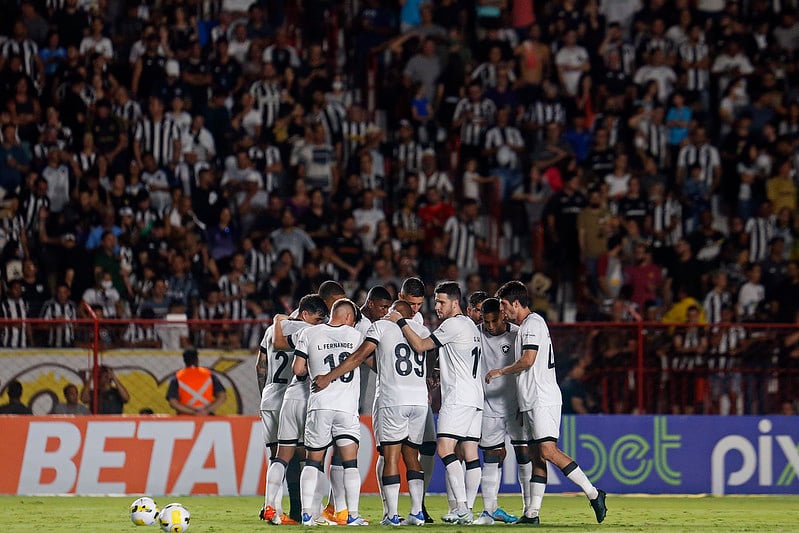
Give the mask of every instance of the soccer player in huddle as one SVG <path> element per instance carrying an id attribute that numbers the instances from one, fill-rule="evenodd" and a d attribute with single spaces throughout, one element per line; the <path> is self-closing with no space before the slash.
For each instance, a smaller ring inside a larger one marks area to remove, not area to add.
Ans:
<path id="1" fill-rule="evenodd" d="M 486 372 L 485 379 L 487 384 L 502 376 L 516 375 L 518 405 L 525 425 L 532 429 L 529 444 L 533 467 L 530 489 L 530 504 L 519 522 L 538 524 L 540 510 L 547 483 L 546 461 L 551 462 L 561 470 L 566 477 L 578 485 L 586 495 L 599 523 L 606 517 L 606 493 L 593 485 L 576 462 L 557 447 L 560 429 L 562 396 L 556 378 L 554 353 L 548 328 L 543 318 L 530 310 L 531 300 L 527 287 L 519 281 L 511 281 L 503 285 L 497 293 L 503 312 L 509 321 L 519 326 L 515 348 L 515 362 Z"/>
<path id="2" fill-rule="evenodd" d="M 419 452 L 419 459 L 424 475 L 424 492 L 426 495 L 432 476 L 435 462 L 436 442 L 436 430 L 432 406 L 428 404 L 428 411 L 423 439 Z M 411 277 L 404 280 L 397 299 L 407 302 L 414 314 L 412 320 L 424 325 L 424 318 L 420 311 L 426 297 L 426 289 L 422 280 L 417 277 Z M 432 373 L 437 357 L 426 354 L 427 368 L 426 375 L 429 386 L 433 382 Z M 425 524 L 433 522 L 423 503 L 423 512 L 425 516 Z"/>
<path id="3" fill-rule="evenodd" d="M 437 451 L 446 467 L 446 478 L 455 497 L 457 508 L 442 518 L 447 523 L 471 524 L 474 518 L 471 510 L 479 487 L 481 475 L 478 449 L 483 401 L 482 373 L 480 363 L 481 345 L 480 334 L 473 322 L 461 310 L 461 292 L 457 282 L 442 282 L 435 288 L 435 310 L 442 323 L 428 338 L 422 339 L 403 316 L 395 310 L 386 316 L 399 325 L 411 348 L 418 353 L 424 352 L 439 348 L 439 363 L 441 375 L 442 406 L 439 413 Z M 466 468 L 465 472 L 455 454 L 455 446 L 460 441 Z"/>
<path id="4" fill-rule="evenodd" d="M 419 449 L 423 439 L 428 410 L 424 353 L 418 353 L 411 349 L 398 325 L 388 320 L 378 320 L 371 325 L 361 346 L 343 363 L 328 374 L 315 377 L 311 390 L 324 390 L 330 383 L 356 368 L 364 361 L 376 369 L 379 382 L 373 413 L 373 424 L 376 440 L 381 447 L 384 465 L 381 475 L 386 508 L 382 525 L 402 525 L 398 510 L 400 485 L 399 460 L 401 455 L 405 463 L 411 501 L 411 509 L 405 523 L 409 525 L 423 525 L 425 521 L 422 506 L 424 491 L 424 475 L 419 462 Z M 413 311 L 407 302 L 395 301 L 390 308 L 406 319 L 413 318 Z M 421 338 L 427 338 L 430 334 L 426 327 L 412 320 L 407 323 Z"/>
<path id="5" fill-rule="evenodd" d="M 326 320 L 328 309 L 323 299 L 317 295 L 306 295 L 300 300 L 298 308 L 298 320 L 278 321 L 267 328 L 260 346 L 256 367 L 262 392 L 260 410 L 265 444 L 271 451 L 271 464 L 267 471 L 264 506 L 260 513 L 261 519 L 277 524 L 297 523 L 282 512 L 282 487 L 287 465 L 294 457 L 298 446 L 302 446 L 307 404 L 307 381 L 293 376 L 294 349 L 279 349 L 275 347 L 276 337 L 289 337 L 312 325 L 321 324 Z M 299 485 L 289 484 L 290 496 L 295 505 L 299 500 Z"/>
<path id="6" fill-rule="evenodd" d="M 280 411 L 278 427 L 278 450 L 277 455 L 282 461 L 274 462 L 267 473 L 267 503 L 274 508 L 282 501 L 282 485 L 284 476 L 288 486 L 291 505 L 290 520 L 283 523 L 301 522 L 300 481 L 301 460 L 306 456 L 303 440 L 306 421 L 307 403 L 310 392 L 309 381 L 295 376 L 291 380 L 284 396 Z M 282 350 L 292 354 L 298 332 L 308 325 L 302 319 L 302 305 L 291 314 L 292 320 L 287 320 L 285 315 L 274 316 L 274 329 L 272 344 L 276 350 Z M 335 494 L 343 503 L 344 497 L 343 467 L 339 464 L 330 466 L 331 503 L 318 518 L 324 523 L 336 523 L 333 503 Z M 326 314 L 334 302 L 346 296 L 344 289 L 335 281 L 326 281 L 320 285 L 318 296 L 323 301 Z M 272 513 L 264 508 L 260 517 L 275 523 L 282 523 L 281 514 L 277 512 L 271 520 L 263 515 Z M 323 495 L 324 484 L 318 484 L 319 492 L 317 499 L 320 505 Z M 346 515 L 342 522 L 346 523 Z"/>
<path id="7" fill-rule="evenodd" d="M 348 516 L 347 525 L 365 525 L 366 521 L 358 514 L 361 481 L 357 465 L 357 457 L 360 434 L 360 423 L 358 415 L 360 387 L 360 373 L 354 370 L 342 376 L 327 389 L 311 393 L 308 400 L 307 417 L 304 438 L 307 457 L 300 478 L 300 488 L 303 511 L 302 523 L 305 527 L 318 525 L 314 517 L 317 510 L 317 485 L 323 475 L 323 463 L 325 452 L 330 446 L 335 445 L 344 469 L 344 487 Z M 319 375 L 333 370 L 347 359 L 362 342 L 363 335 L 354 328 L 359 312 L 355 304 L 346 298 L 335 302 L 330 310 L 330 322 L 307 328 L 299 334 L 295 347 L 294 373 L 297 377 L 308 376 L 312 379 Z"/>
<path id="8" fill-rule="evenodd" d="M 528 428 L 518 417 L 518 405 L 515 379 L 511 374 L 484 383 L 484 401 L 480 445 L 483 452 L 483 463 L 481 486 L 484 510 L 475 523 L 483 525 L 493 524 L 495 520 L 513 524 L 519 519 L 498 507 L 498 497 L 501 475 L 501 466 L 506 454 L 505 443 L 508 434 L 515 452 L 523 501 L 526 507 L 529 503 L 529 486 L 532 473 L 532 465 L 527 448 Z M 518 326 L 505 321 L 505 317 L 500 308 L 500 301 L 495 298 L 486 298 L 479 301 L 482 320 L 478 327 L 481 335 L 484 376 L 490 369 L 506 367 L 514 362 Z"/>

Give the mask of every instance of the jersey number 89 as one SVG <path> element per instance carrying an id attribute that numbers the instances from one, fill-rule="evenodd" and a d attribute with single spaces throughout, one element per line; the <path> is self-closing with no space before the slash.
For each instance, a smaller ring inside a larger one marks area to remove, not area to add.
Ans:
<path id="1" fill-rule="evenodd" d="M 406 343 L 402 343 L 395 346 L 395 369 L 398 375 L 403 376 L 407 376 L 414 372 L 419 377 L 424 377 L 424 355 L 416 353 Z M 417 364 L 414 369 L 414 362 Z"/>

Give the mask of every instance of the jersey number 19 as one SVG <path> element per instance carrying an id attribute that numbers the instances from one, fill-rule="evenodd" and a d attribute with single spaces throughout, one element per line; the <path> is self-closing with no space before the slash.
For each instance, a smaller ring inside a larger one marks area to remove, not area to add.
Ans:
<path id="1" fill-rule="evenodd" d="M 328 364 L 331 372 L 335 369 L 337 365 L 335 359 L 335 354 L 328 354 L 323 361 Z M 350 382 L 354 377 L 354 369 L 342 375 L 339 379 L 341 382 L 346 383 Z M 350 353 L 346 352 L 339 353 L 338 361 L 338 365 L 342 363 L 349 357 Z"/>

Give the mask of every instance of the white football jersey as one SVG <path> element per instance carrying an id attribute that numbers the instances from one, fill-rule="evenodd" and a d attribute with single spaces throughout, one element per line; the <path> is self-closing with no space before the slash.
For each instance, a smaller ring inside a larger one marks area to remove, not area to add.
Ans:
<path id="1" fill-rule="evenodd" d="M 274 346 L 274 325 L 270 325 L 267 329 L 260 344 L 259 351 L 265 355 L 267 362 L 267 372 L 265 385 L 262 392 L 260 411 L 280 410 L 284 395 L 293 375 L 293 350 L 276 350 Z"/>
<path id="2" fill-rule="evenodd" d="M 490 370 L 502 368 L 515 362 L 516 343 L 519 327 L 513 324 L 508 323 L 504 333 L 495 336 L 488 333 L 482 324 L 478 327 L 481 333 L 483 363 L 482 361 L 483 374 L 484 402 L 484 416 L 504 417 L 514 419 L 518 406 L 515 375 L 506 375 L 493 379 L 490 384 L 485 383 L 485 376 Z"/>
<path id="3" fill-rule="evenodd" d="M 557 382 L 554 355 L 548 326 L 542 317 L 536 313 L 530 313 L 521 324 L 517 337 L 515 359 L 521 358 L 524 349 L 537 350 L 536 360 L 530 368 L 520 373 L 517 377 L 517 392 L 520 411 L 525 411 L 538 407 L 562 405 L 562 395 Z"/>
<path id="4" fill-rule="evenodd" d="M 425 371 L 425 355 L 414 352 L 403 335 L 400 326 L 388 320 L 380 320 L 373 323 L 366 335 L 365 342 L 371 342 L 377 346 L 374 354 L 379 382 L 379 391 L 376 395 L 375 404 L 377 408 L 396 406 L 427 406 L 427 389 Z M 428 338 L 431 334 L 427 328 L 413 321 L 406 322 L 421 338 Z"/>
<path id="5" fill-rule="evenodd" d="M 483 387 L 481 383 L 483 376 L 481 365 L 481 334 L 471 319 L 462 314 L 443 320 L 438 328 L 430 335 L 439 349 L 439 359 L 442 405 L 468 406 L 482 409 L 484 401 Z"/>
<path id="6" fill-rule="evenodd" d="M 330 372 L 354 352 L 360 345 L 364 336 L 354 328 L 346 325 L 332 326 L 323 323 L 304 329 L 299 335 L 295 347 L 295 355 L 306 359 L 310 379 Z M 328 387 L 319 392 L 311 392 L 308 401 L 308 410 L 332 410 L 358 414 L 360 390 L 360 373 L 357 368 L 330 383 Z"/>
<path id="7" fill-rule="evenodd" d="M 310 383 L 306 375 L 300 378 L 293 376 L 293 370 L 292 371 L 292 377 L 288 386 L 284 394 L 284 399 L 307 401 L 310 394 Z M 296 338 L 301 331 L 312 325 L 301 320 L 285 320 L 282 324 L 282 329 L 283 333 L 287 338 L 289 345 L 293 347 L 296 342 Z M 292 348 L 289 368 L 293 369 L 294 358 L 294 351 Z"/>
<path id="8" fill-rule="evenodd" d="M 365 336 L 367 332 L 372 325 L 372 321 L 364 315 L 362 315 L 360 320 L 354 326 L 361 334 Z"/>

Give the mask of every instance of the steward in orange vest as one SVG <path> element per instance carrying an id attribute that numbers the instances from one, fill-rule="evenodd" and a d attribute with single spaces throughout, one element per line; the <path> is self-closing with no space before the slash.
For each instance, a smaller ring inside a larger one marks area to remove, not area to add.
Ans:
<path id="1" fill-rule="evenodd" d="M 207 368 L 199 367 L 199 358 L 196 349 L 188 349 L 183 352 L 185 368 L 176 372 L 175 376 L 170 382 L 166 397 L 170 405 L 176 410 L 177 414 L 197 415 L 201 416 L 214 414 L 215 410 L 226 401 L 225 389 L 217 377 Z"/>

